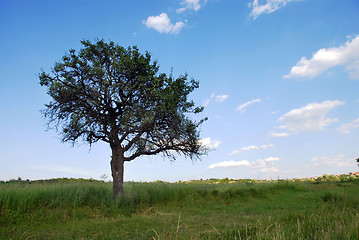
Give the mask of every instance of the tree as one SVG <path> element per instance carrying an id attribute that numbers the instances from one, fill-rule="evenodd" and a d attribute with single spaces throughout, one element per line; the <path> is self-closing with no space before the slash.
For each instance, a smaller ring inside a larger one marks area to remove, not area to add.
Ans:
<path id="1" fill-rule="evenodd" d="M 156 61 L 152 61 L 150 53 L 141 54 L 136 46 L 125 48 L 113 42 L 106 43 L 102 39 L 94 43 L 87 41 L 81 41 L 83 48 L 78 51 L 71 49 L 52 69 L 50 74 L 43 71 L 39 74 L 40 84 L 48 89 L 48 94 L 52 99 L 42 112 L 44 116 L 48 121 L 48 128 L 58 130 L 61 125 L 62 141 L 74 144 L 80 140 L 84 141 L 91 145 L 100 140 L 109 144 L 112 154 L 110 162 L 113 180 L 113 192 L 115 198 L 119 197 L 123 190 L 123 184 L 124 162 L 133 160 L 141 156 L 155 155 L 161 153 L 175 160 L 178 155 L 183 155 L 192 159 L 197 158 L 206 153 L 207 149 L 199 143 L 199 127 L 206 119 L 195 121 L 188 117 L 190 113 L 197 114 L 203 111 L 203 107 L 195 106 L 194 102 L 188 100 L 188 95 L 199 87 L 199 83 L 193 79 L 189 81 L 187 74 L 174 78 L 163 73 L 158 73 L 159 69 Z"/>

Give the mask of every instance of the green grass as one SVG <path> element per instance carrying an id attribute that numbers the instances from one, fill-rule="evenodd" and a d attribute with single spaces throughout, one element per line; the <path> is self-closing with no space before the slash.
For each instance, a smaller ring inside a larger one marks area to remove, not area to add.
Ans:
<path id="1" fill-rule="evenodd" d="M 112 184 L 96 181 L 61 180 L 32 182 L 16 181 L 0 184 L 0 239 L 157 239 L 327 239 L 359 239 L 359 181 L 336 181 L 311 183 L 282 181 L 267 183 L 253 183 L 253 181 L 234 181 L 224 180 L 195 181 L 188 183 L 125 183 L 123 197 L 115 202 L 112 197 Z"/>

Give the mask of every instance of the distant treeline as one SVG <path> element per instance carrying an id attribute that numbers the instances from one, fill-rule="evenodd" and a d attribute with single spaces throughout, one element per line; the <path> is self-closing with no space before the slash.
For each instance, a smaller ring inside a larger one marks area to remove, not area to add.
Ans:
<path id="1" fill-rule="evenodd" d="M 359 172 L 337 175 L 323 174 L 323 176 L 317 177 L 300 178 L 284 179 L 279 179 L 281 178 L 275 179 L 230 179 L 227 177 L 222 179 L 216 178 L 204 179 L 184 181 L 179 180 L 179 181 L 173 183 L 191 183 L 214 184 L 249 183 L 255 183 L 276 182 L 280 182 L 278 181 L 285 182 L 287 181 L 292 182 L 310 182 L 315 183 L 313 182 L 332 181 L 337 181 L 341 182 L 348 181 L 359 180 Z M 88 179 L 82 178 L 58 178 L 35 180 L 31 180 L 27 179 L 25 180 L 20 177 L 16 179 L 11 179 L 7 181 L 0 181 L 0 184 L 9 183 L 17 183 L 21 182 L 26 183 L 48 183 L 71 182 L 104 182 L 104 180 L 97 180 L 92 178 Z M 170 183 L 170 182 L 159 180 L 155 181 L 157 183 Z M 129 181 L 126 183 L 130 183 L 134 181 Z M 147 181 L 139 181 L 145 183 Z"/>

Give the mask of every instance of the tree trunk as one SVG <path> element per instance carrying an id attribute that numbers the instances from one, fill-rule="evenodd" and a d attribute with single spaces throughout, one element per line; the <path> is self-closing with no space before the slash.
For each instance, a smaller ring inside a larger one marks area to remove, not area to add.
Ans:
<path id="1" fill-rule="evenodd" d="M 113 194 L 115 199 L 121 196 L 123 191 L 124 170 L 124 154 L 121 148 L 122 147 L 112 146 L 112 155 L 111 166 L 113 181 Z"/>

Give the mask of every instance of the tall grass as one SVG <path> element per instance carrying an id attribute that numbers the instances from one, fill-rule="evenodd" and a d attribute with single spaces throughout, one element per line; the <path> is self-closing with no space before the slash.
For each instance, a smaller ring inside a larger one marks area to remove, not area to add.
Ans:
<path id="1" fill-rule="evenodd" d="M 133 182 L 125 183 L 123 196 L 119 199 L 115 201 L 112 194 L 111 183 L 76 181 L 70 181 L 30 183 L 20 181 L 0 186 L 0 210 L 1 216 L 0 223 L 4 224 L 22 222 L 27 219 L 32 220 L 33 213 L 44 210 L 67 209 L 71 211 L 87 207 L 106 210 L 111 215 L 122 213 L 128 215 L 157 204 L 189 204 L 194 201 L 204 201 L 208 200 L 215 201 L 228 201 L 232 199 L 262 198 L 271 193 L 282 190 L 296 190 L 300 189 L 299 185 L 285 183 L 269 184 L 189 184 L 182 183 L 180 184 L 160 183 L 137 183 Z"/>
<path id="2" fill-rule="evenodd" d="M 295 183 L 284 181 L 269 183 L 250 183 L 246 182 L 211 184 L 203 182 L 169 184 L 161 182 L 149 183 L 127 182 L 124 186 L 124 194 L 118 201 L 112 198 L 112 183 L 80 181 L 26 182 L 16 181 L 0 185 L 0 239 L 24 239 L 28 237 L 35 239 L 65 239 L 69 238 L 98 239 L 359 239 L 359 181 L 345 182 Z"/>
<path id="3" fill-rule="evenodd" d="M 43 213 L 45 217 L 50 215 L 46 211 L 63 210 L 72 210 L 83 207 L 98 208 L 105 208 L 112 207 L 112 195 L 110 189 L 105 184 L 97 183 L 78 182 L 58 183 L 33 183 L 33 184 L 19 182 L 21 183 L 13 183 L 4 186 L 0 186 L 0 214 L 1 212 L 0 224 L 5 225 L 9 225 L 19 223 L 23 223 L 27 221 L 34 221 Z"/>

